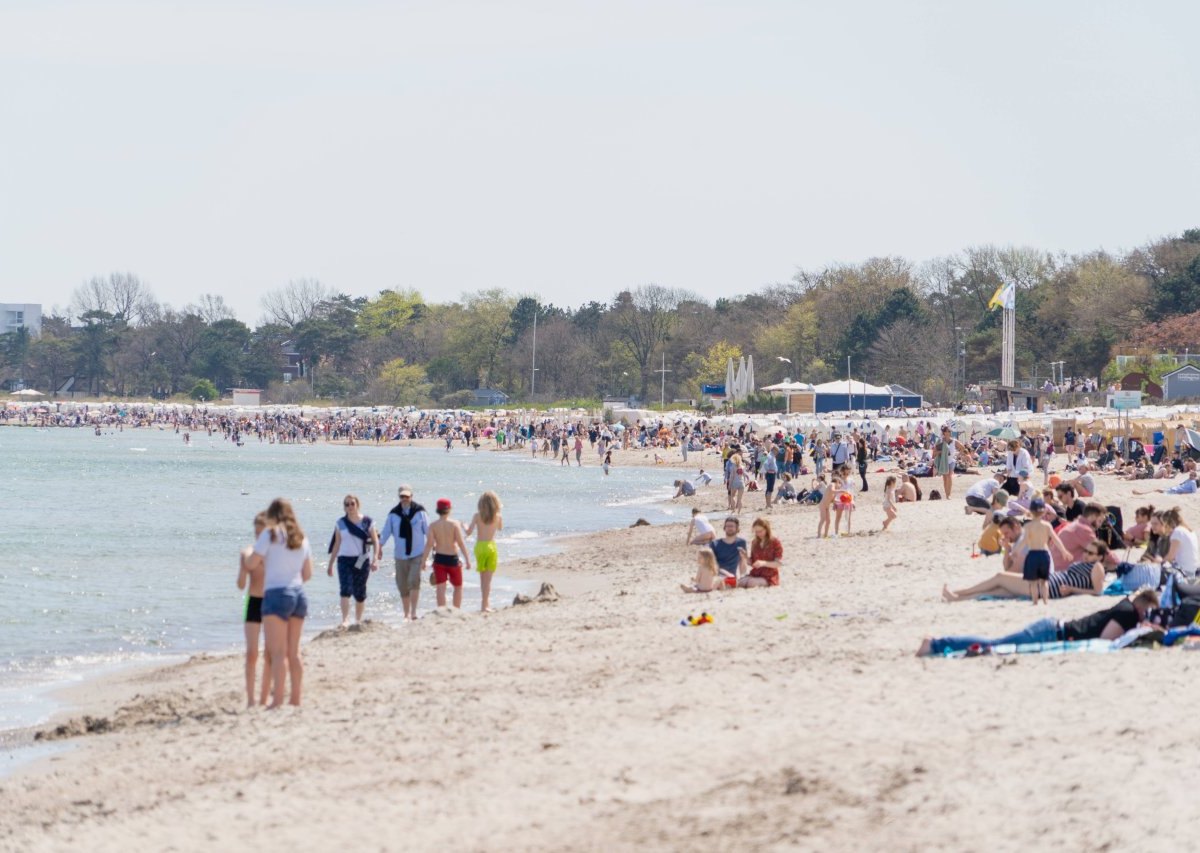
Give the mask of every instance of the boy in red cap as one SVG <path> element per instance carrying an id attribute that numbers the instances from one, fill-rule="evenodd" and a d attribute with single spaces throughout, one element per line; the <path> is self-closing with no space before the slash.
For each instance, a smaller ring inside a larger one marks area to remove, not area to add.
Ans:
<path id="1" fill-rule="evenodd" d="M 423 561 L 427 561 L 432 551 L 433 557 L 434 582 L 437 589 L 437 604 L 438 608 L 446 606 L 446 586 L 447 580 L 453 587 L 453 606 L 460 609 L 462 599 L 463 567 L 457 554 L 461 551 L 466 570 L 472 569 L 461 524 L 449 517 L 452 507 L 450 499 L 442 498 L 435 503 L 438 520 L 430 525 Z"/>

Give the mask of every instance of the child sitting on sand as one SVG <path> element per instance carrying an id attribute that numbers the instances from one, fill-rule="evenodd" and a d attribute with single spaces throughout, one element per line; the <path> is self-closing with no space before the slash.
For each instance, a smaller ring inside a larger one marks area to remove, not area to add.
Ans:
<path id="1" fill-rule="evenodd" d="M 241 549 L 237 582 L 238 589 L 245 589 L 249 586 L 244 619 L 244 632 L 246 644 L 245 669 L 245 682 L 248 708 L 255 705 L 255 676 L 260 636 L 262 632 L 262 604 L 264 591 L 265 565 L 252 570 L 248 565 L 248 559 L 253 552 L 253 545 Z M 264 653 L 264 673 L 261 690 L 260 704 L 267 705 L 270 691 L 270 654 Z M 260 512 L 255 516 L 253 524 L 256 541 L 267 525 L 266 512 Z"/>
<path id="2" fill-rule="evenodd" d="M 681 584 L 681 588 L 684 592 L 693 593 L 706 593 L 716 590 L 721 583 L 720 573 L 715 555 L 711 549 L 705 548 L 697 552 L 697 572 L 693 581 L 692 585 Z"/>
<path id="3" fill-rule="evenodd" d="M 978 541 L 979 552 L 985 556 L 992 556 L 1000 554 L 1002 549 L 1001 528 L 1000 523 L 1006 516 L 997 512 L 993 512 Z"/>

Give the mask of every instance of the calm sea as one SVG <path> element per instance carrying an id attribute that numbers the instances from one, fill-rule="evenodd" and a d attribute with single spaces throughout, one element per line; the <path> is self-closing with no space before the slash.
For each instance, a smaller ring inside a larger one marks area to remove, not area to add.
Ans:
<path id="1" fill-rule="evenodd" d="M 38 723 L 56 708 L 49 697 L 53 688 L 129 661 L 207 651 L 235 650 L 241 646 L 242 593 L 235 588 L 238 549 L 252 540 L 251 518 L 276 495 L 292 499 L 317 556 L 310 585 L 310 634 L 339 620 L 337 581 L 326 576 L 324 552 L 346 492 L 358 495 L 366 513 L 382 523 L 401 483 L 412 484 L 417 500 L 431 509 L 439 496 L 453 499 L 457 518 L 469 520 L 480 492 L 493 488 L 504 502 L 505 531 L 493 600 L 501 604 L 526 586 L 504 579 L 503 559 L 538 554 L 553 547 L 551 537 L 627 526 L 641 516 L 654 523 L 683 518 L 682 511 L 660 502 L 671 494 L 671 471 L 616 466 L 607 478 L 585 448 L 585 467 L 567 469 L 527 453 L 370 446 L 231 444 L 217 436 L 195 435 L 189 447 L 171 430 L 131 429 L 95 435 L 88 429 L 2 428 L 0 434 L 3 480 L 0 582 L 0 730 Z M 394 622 L 400 607 L 391 569 L 391 544 L 369 588 L 367 616 Z M 464 608 L 478 608 L 478 587 L 465 590 Z M 432 589 L 422 587 L 422 609 L 433 606 Z"/>

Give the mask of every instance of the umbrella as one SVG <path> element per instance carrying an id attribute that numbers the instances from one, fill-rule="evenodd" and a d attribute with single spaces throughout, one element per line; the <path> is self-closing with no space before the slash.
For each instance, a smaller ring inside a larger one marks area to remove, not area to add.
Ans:
<path id="1" fill-rule="evenodd" d="M 12 392 L 13 396 L 25 396 L 29 397 L 36 396 L 44 396 L 43 392 L 38 391 L 34 389 L 24 389 Z"/>
<path id="2" fill-rule="evenodd" d="M 989 436 L 999 438 L 1003 440 L 1014 440 L 1020 437 L 1019 431 L 1012 427 L 1003 427 L 990 430 L 987 434 Z"/>

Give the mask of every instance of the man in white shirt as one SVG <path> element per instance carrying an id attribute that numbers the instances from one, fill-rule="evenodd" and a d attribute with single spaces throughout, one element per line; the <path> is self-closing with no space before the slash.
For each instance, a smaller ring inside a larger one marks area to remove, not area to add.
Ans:
<path id="1" fill-rule="evenodd" d="M 994 495 L 1001 487 L 1007 478 L 1004 472 L 997 472 L 990 477 L 981 480 L 968 489 L 965 499 L 966 503 L 963 511 L 967 514 L 976 513 L 987 515 L 991 510 L 991 502 Z"/>

